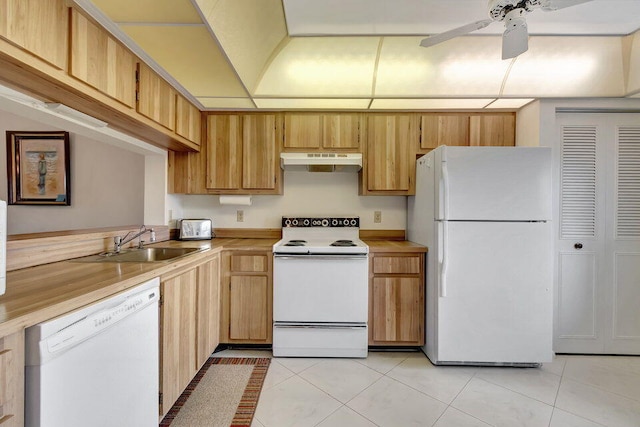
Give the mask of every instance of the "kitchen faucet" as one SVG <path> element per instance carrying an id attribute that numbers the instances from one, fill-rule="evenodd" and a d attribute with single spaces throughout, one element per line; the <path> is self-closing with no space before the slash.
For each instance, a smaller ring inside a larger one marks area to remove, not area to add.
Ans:
<path id="1" fill-rule="evenodd" d="M 139 232 L 130 237 L 128 237 L 131 231 L 127 233 L 124 237 L 120 236 L 114 236 L 114 253 L 120 253 L 121 247 L 136 238 L 139 238 L 138 245 L 138 249 L 142 249 L 144 241 L 140 238 L 144 233 L 149 232 L 150 234 L 150 241 L 155 242 L 156 238 L 154 228 L 147 229 L 145 225 L 142 225 L 139 230 Z"/>

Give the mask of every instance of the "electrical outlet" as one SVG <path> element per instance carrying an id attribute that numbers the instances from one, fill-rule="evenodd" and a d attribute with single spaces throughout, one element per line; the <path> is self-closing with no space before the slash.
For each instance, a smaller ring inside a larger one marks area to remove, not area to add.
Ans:
<path id="1" fill-rule="evenodd" d="M 244 220 L 244 211 L 242 210 L 237 210 L 237 222 L 243 222 Z"/>
<path id="2" fill-rule="evenodd" d="M 382 221 L 382 212 L 380 211 L 374 211 L 374 223 L 381 223 Z"/>

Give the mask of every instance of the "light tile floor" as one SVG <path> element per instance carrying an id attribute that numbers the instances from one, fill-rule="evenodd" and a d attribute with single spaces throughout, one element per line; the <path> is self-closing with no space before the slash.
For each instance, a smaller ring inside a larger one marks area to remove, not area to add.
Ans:
<path id="1" fill-rule="evenodd" d="M 370 352 L 367 359 L 274 358 L 269 369 L 255 415 L 252 427 L 318 426 L 323 427 L 408 427 L 413 426 L 456 427 L 516 426 L 537 427 L 640 427 L 640 357 L 598 356 L 557 356 L 553 362 L 538 369 L 522 368 L 435 367 L 421 352 Z M 246 350 L 226 350 L 215 355 L 221 357 L 272 357 L 270 352 Z"/>

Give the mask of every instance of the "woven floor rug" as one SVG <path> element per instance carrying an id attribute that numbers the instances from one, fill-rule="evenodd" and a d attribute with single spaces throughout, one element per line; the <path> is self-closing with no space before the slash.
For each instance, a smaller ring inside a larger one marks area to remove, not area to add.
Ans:
<path id="1" fill-rule="evenodd" d="M 218 358 L 212 357 L 207 361 L 160 423 L 160 427 L 204 426 L 211 427 L 250 427 L 264 381 L 271 359 L 267 358 Z"/>

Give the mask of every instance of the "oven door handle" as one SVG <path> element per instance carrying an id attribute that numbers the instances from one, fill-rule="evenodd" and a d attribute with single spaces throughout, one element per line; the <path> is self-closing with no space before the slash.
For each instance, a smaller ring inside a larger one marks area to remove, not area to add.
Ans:
<path id="1" fill-rule="evenodd" d="M 304 255 L 281 255 L 275 254 L 274 257 L 280 260 L 308 260 L 312 259 L 317 260 L 364 260 L 368 259 L 368 255 L 314 255 L 310 254 Z"/>

